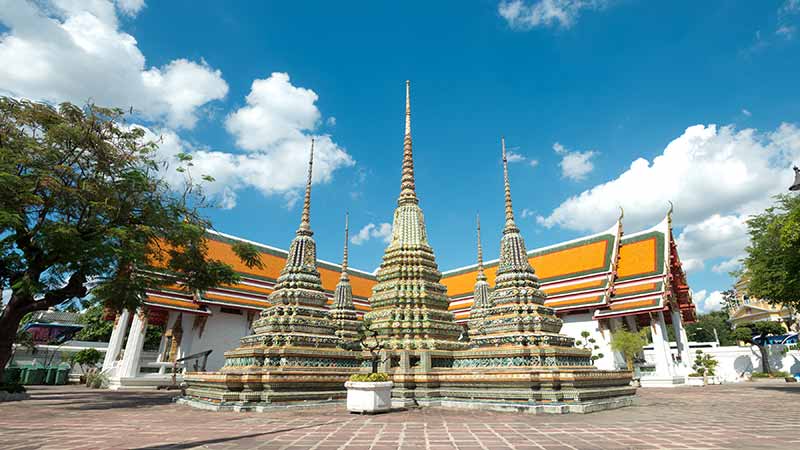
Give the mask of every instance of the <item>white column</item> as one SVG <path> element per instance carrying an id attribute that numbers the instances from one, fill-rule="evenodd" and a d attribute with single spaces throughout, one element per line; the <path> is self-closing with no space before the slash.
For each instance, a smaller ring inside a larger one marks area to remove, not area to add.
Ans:
<path id="1" fill-rule="evenodd" d="M 684 326 L 683 325 L 681 314 L 678 308 L 671 309 L 671 318 L 676 338 L 677 349 L 682 361 L 681 365 L 687 374 L 692 365 L 691 357 L 688 342 L 688 337 Z"/>
<path id="2" fill-rule="evenodd" d="M 107 351 L 104 358 L 102 370 L 106 372 L 112 368 L 120 353 L 125 336 L 128 330 L 128 324 L 130 317 L 129 310 L 125 309 L 115 317 L 115 324 L 108 344 Z"/>
<path id="3" fill-rule="evenodd" d="M 621 318 L 612 318 L 608 320 L 609 337 L 608 338 L 608 347 L 612 354 L 613 359 L 614 363 L 614 369 L 620 368 L 625 369 L 627 368 L 627 363 L 623 354 L 620 352 L 613 351 L 611 348 L 611 340 L 613 333 L 623 329 L 623 324 Z"/>
<path id="4" fill-rule="evenodd" d="M 147 323 L 146 313 L 142 309 L 138 309 L 132 320 L 130 330 L 121 365 L 117 375 L 119 378 L 134 377 L 138 375 L 141 355 L 143 348 Z"/>
<path id="5" fill-rule="evenodd" d="M 650 313 L 651 322 L 650 324 L 655 356 L 656 376 L 666 378 L 674 376 L 674 369 L 667 337 L 667 329 L 662 311 L 659 311 L 654 313 Z"/>

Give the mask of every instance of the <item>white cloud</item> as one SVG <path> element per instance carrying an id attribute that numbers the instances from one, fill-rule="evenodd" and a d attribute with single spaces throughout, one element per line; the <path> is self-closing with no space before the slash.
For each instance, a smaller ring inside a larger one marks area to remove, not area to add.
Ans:
<path id="1" fill-rule="evenodd" d="M 512 151 L 507 151 L 506 154 L 506 158 L 509 163 L 513 163 L 522 162 L 526 160 L 526 157 L 518 153 L 516 153 Z"/>
<path id="2" fill-rule="evenodd" d="M 742 264 L 741 262 L 745 255 L 741 254 L 717 264 L 712 267 L 712 271 L 719 273 L 726 274 L 731 272 L 740 268 Z"/>
<path id="3" fill-rule="evenodd" d="M 697 308 L 699 313 L 707 313 L 721 310 L 724 298 L 721 291 L 714 291 L 709 293 L 705 290 L 701 290 L 696 292 L 693 292 L 692 299 Z"/>
<path id="4" fill-rule="evenodd" d="M 0 22 L 10 29 L 0 37 L 0 92 L 8 95 L 52 102 L 70 101 L 77 104 L 92 101 L 101 105 L 134 109 L 149 120 L 164 121 L 171 127 L 193 128 L 202 108 L 212 101 L 224 98 L 229 90 L 220 73 L 204 61 L 174 60 L 161 67 L 148 67 L 134 37 L 119 29 L 117 11 L 134 16 L 145 4 L 141 1 L 119 1 L 116 5 L 108 0 L 82 1 L 56 0 L 34 3 L 9 0 L 0 0 Z"/>
<path id="5" fill-rule="evenodd" d="M 800 0 L 786 0 L 780 8 L 779 13 L 783 14 L 787 14 L 800 13 Z"/>
<path id="6" fill-rule="evenodd" d="M 741 112 L 744 116 L 751 117 L 752 115 L 751 111 L 750 111 L 747 109 L 742 109 Z"/>
<path id="7" fill-rule="evenodd" d="M 537 167 L 539 163 L 539 161 L 534 159 L 532 159 L 528 161 L 529 165 L 533 168 Z"/>
<path id="8" fill-rule="evenodd" d="M 377 225 L 373 223 L 369 223 L 362 228 L 351 238 L 351 242 L 355 245 L 360 245 L 372 239 L 380 239 L 387 244 L 391 241 L 392 225 L 388 223 L 381 223 Z"/>
<path id="9" fill-rule="evenodd" d="M 329 127 L 333 127 L 335 126 L 337 121 L 336 117 L 332 116 L 331 116 L 327 118 L 326 123 Z"/>
<path id="10" fill-rule="evenodd" d="M 119 9 L 125 14 L 132 17 L 136 15 L 144 8 L 145 4 L 145 0 L 116 0 L 116 3 Z"/>
<path id="11" fill-rule="evenodd" d="M 535 214 L 535 212 L 527 208 L 524 208 L 521 213 L 521 217 L 524 219 L 529 217 L 533 217 Z"/>
<path id="12" fill-rule="evenodd" d="M 708 218 L 698 223 L 693 223 L 684 227 L 677 240 L 680 255 L 684 268 L 688 272 L 703 268 L 705 261 L 722 257 L 733 258 L 733 262 L 729 261 L 717 265 L 713 270 L 726 273 L 734 268 L 741 252 L 749 243 L 745 216 L 730 215 L 724 216 L 714 214 Z"/>
<path id="13" fill-rule="evenodd" d="M 683 134 L 668 144 L 662 153 L 651 161 L 641 158 L 636 159 L 627 170 L 614 179 L 569 198 L 545 217 L 538 217 L 537 221 L 547 227 L 557 226 L 579 231 L 601 231 L 616 219 L 619 205 L 625 208 L 625 225 L 627 230 L 638 230 L 662 221 L 670 200 L 675 203 L 674 224 L 684 228 L 678 237 L 679 252 L 686 271 L 702 269 L 706 260 L 717 258 L 733 259 L 742 254 L 748 242 L 745 219 L 772 203 L 771 196 L 786 191 L 792 180 L 791 165 L 800 162 L 800 130 L 796 125 L 784 123 L 772 132 L 759 132 L 753 129 L 736 130 L 733 126 L 698 125 L 687 128 Z M 720 263 L 716 267 L 721 271 L 733 264 Z"/>
<path id="14" fill-rule="evenodd" d="M 502 0 L 498 6 L 498 12 L 513 29 L 526 30 L 538 27 L 558 26 L 564 28 L 569 28 L 574 24 L 582 10 L 597 10 L 608 6 L 610 0 L 534 0 L 529 3 L 522 0 Z"/>
<path id="15" fill-rule="evenodd" d="M 591 159 L 598 154 L 596 151 L 571 151 L 556 141 L 553 146 L 554 151 L 563 157 L 559 165 L 562 171 L 562 177 L 570 179 L 574 181 L 582 181 L 594 169 L 594 165 Z"/>
<path id="16" fill-rule="evenodd" d="M 796 26 L 782 25 L 776 29 L 776 34 L 788 40 L 792 39 L 796 31 Z"/>

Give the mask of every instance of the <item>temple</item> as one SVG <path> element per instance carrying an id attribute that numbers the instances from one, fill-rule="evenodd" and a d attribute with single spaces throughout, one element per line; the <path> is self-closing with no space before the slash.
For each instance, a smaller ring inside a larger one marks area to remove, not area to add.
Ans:
<path id="1" fill-rule="evenodd" d="M 181 376 L 188 386 L 184 403 L 217 409 L 262 409 L 293 402 L 324 402 L 344 398 L 344 382 L 351 374 L 370 370 L 367 355 L 359 349 L 359 328 L 367 321 L 381 345 L 381 371 L 389 373 L 396 385 L 392 394 L 395 405 L 508 408 L 538 412 L 584 412 L 630 405 L 636 392 L 621 356 L 609 348 L 613 330 L 650 327 L 656 356 L 652 370 L 642 376 L 642 386 L 669 386 L 682 383 L 689 370 L 688 344 L 683 323 L 694 320 L 694 308 L 672 235 L 671 207 L 663 221 L 651 229 L 624 235 L 622 216 L 605 232 L 529 251 L 515 222 L 504 141 L 500 142 L 504 174 L 505 221 L 498 260 L 483 262 L 479 220 L 477 224 L 477 263 L 441 273 L 430 245 L 415 184 L 409 86 L 407 82 L 401 186 L 393 219 L 392 237 L 375 274 L 348 267 L 347 224 L 341 265 L 317 259 L 310 217 L 313 142 L 300 224 L 287 250 L 256 243 L 264 267 L 250 269 L 238 260 L 230 246 L 241 238 L 208 231 L 210 256 L 232 265 L 242 277 L 238 284 L 189 294 L 175 286 L 149 291 L 141 309 L 118 314 L 105 363 L 113 388 L 143 387 L 162 383 L 167 373 L 142 375 L 138 367 L 145 324 L 159 319 L 166 329 L 157 360 L 165 366 L 190 354 L 211 350 L 206 372 L 187 371 Z M 585 331 L 600 344 L 603 358 L 592 358 L 592 351 L 574 344 Z M 674 327 L 679 350 L 673 354 L 667 339 L 667 326 Z"/>

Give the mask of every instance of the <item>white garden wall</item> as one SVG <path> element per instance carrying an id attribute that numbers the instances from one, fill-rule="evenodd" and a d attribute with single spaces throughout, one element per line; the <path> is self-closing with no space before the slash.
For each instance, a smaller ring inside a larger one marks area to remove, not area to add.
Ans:
<path id="1" fill-rule="evenodd" d="M 757 346 L 726 346 L 700 349 L 705 353 L 712 355 L 718 362 L 716 374 L 726 382 L 733 382 L 748 378 L 751 373 L 761 371 L 761 357 Z M 769 360 L 771 370 L 788 372 L 792 374 L 800 373 L 800 351 L 794 350 L 783 353 L 784 345 L 770 345 L 769 350 Z M 653 358 L 652 350 L 645 350 L 645 359 Z M 696 349 L 691 349 L 690 353 L 693 361 Z"/>

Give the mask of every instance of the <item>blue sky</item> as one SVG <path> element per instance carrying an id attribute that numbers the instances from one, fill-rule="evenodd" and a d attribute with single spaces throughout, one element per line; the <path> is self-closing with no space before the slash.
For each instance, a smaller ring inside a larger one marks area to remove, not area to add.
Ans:
<path id="1" fill-rule="evenodd" d="M 132 122 L 163 138 L 162 157 L 168 161 L 178 150 L 194 153 L 197 169 L 218 179 L 207 190 L 224 208 L 208 211 L 219 231 L 286 248 L 299 220 L 299 196 L 310 137 L 319 141 L 311 217 L 321 259 L 339 261 L 344 211 L 351 213 L 351 265 L 371 271 L 379 264 L 399 188 L 405 80 L 412 80 L 412 117 L 418 193 L 426 216 L 429 237 L 443 270 L 469 264 L 475 259 L 474 216 L 480 210 L 486 257 L 496 258 L 502 222 L 502 181 L 499 140 L 503 134 L 512 153 L 511 178 L 517 219 L 530 249 L 610 228 L 623 205 L 627 233 L 658 224 L 673 200 L 679 249 L 701 309 L 714 309 L 747 242 L 744 221 L 790 184 L 792 163 L 800 163 L 800 34 L 800 0 L 740 1 L 549 0 L 446 2 L 162 2 L 134 0 L 25 2 L 0 0 L 0 93 L 52 102 L 88 100 L 138 111 Z"/>

